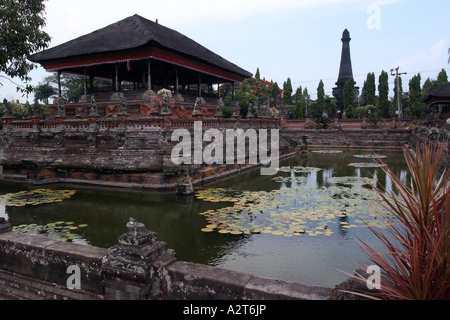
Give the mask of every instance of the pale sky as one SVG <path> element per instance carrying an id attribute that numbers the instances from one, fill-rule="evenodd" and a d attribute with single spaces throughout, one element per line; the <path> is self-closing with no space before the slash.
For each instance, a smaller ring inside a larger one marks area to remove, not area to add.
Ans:
<path id="1" fill-rule="evenodd" d="M 332 96 L 332 90 L 338 77 L 342 46 L 341 39 L 344 29 L 348 29 L 352 38 L 351 49 L 354 76 L 358 86 L 362 87 L 368 72 L 374 72 L 377 80 L 382 70 L 389 72 L 393 68 L 400 67 L 400 71 L 409 73 L 403 78 L 403 88 L 407 92 L 409 79 L 420 71 L 423 83 L 429 77 L 435 79 L 443 67 L 450 76 L 450 66 L 448 62 L 448 50 L 450 46 L 450 20 L 448 16 L 450 9 L 450 1 L 446 0 L 279 0 L 173 0 L 169 1 L 151 0 L 79 0 L 75 1 L 61 0 L 48 0 L 46 14 L 47 23 L 45 30 L 52 38 L 50 48 L 133 15 L 137 14 L 176 30 L 244 69 L 254 74 L 259 66 L 262 77 L 278 82 L 280 87 L 290 77 L 295 91 L 298 86 L 306 87 L 314 100 L 319 80 L 324 80 L 326 94 Z M 2 78 L 3 87 L 0 87 L 0 99 L 18 99 L 24 102 L 28 98 L 16 93 L 15 85 Z M 40 83 L 49 73 L 41 68 L 31 73 L 34 85 Z M 394 77 L 390 77 L 390 90 L 392 95 Z"/>

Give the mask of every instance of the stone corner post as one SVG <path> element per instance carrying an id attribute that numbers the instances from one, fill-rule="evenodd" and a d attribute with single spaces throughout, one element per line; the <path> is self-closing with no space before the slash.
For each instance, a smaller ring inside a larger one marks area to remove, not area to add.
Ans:
<path id="1" fill-rule="evenodd" d="M 0 217 L 0 234 L 2 234 L 10 232 L 13 230 L 11 223 L 4 218 Z"/>
<path id="2" fill-rule="evenodd" d="M 103 258 L 102 267 L 104 278 L 103 282 L 105 290 L 105 298 L 108 300 L 159 300 L 164 299 L 166 290 L 164 282 L 164 267 L 176 260 L 175 253 L 166 247 L 168 243 L 157 241 L 157 234 L 146 229 L 145 225 L 131 218 L 127 224 L 128 232 L 119 237 L 119 243 L 108 249 L 108 254 Z"/>

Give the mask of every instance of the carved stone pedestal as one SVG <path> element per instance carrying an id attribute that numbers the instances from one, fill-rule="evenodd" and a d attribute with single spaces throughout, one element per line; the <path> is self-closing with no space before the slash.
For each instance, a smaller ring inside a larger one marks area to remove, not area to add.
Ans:
<path id="1" fill-rule="evenodd" d="M 176 260 L 175 253 L 167 248 L 167 243 L 163 242 L 157 241 L 157 234 L 146 229 L 144 224 L 140 223 L 131 218 L 127 226 L 128 232 L 119 237 L 119 244 L 109 248 L 107 256 L 103 257 L 102 268 L 104 275 L 105 298 L 111 300 L 149 300 L 162 299 L 164 290 L 161 284 L 161 278 L 160 273 L 163 272 L 165 266 Z"/>

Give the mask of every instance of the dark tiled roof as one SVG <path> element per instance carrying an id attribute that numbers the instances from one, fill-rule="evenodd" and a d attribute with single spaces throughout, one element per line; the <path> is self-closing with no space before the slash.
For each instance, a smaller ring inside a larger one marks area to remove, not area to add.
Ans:
<path id="1" fill-rule="evenodd" d="M 426 102 L 431 100 L 434 98 L 450 98 L 450 82 L 437 89 L 430 92 L 428 96 L 422 101 Z"/>
<path id="2" fill-rule="evenodd" d="M 138 15 L 135 15 L 83 36 L 47 50 L 32 55 L 29 59 L 34 62 L 41 62 L 102 53 L 120 51 L 151 46 L 161 47 L 175 52 L 207 63 L 245 77 L 246 78 L 251 77 L 252 74 L 219 56 L 196 42 L 176 31 L 144 18 Z"/>

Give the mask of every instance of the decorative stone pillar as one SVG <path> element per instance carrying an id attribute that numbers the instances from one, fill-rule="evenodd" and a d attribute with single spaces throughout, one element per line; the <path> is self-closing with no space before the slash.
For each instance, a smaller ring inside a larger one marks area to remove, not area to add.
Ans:
<path id="1" fill-rule="evenodd" d="M 108 254 L 103 258 L 102 265 L 102 269 L 104 276 L 103 282 L 105 290 L 105 297 L 109 300 L 152 300 L 163 299 L 165 290 L 164 285 L 162 282 L 164 267 L 176 260 L 175 253 L 167 248 L 167 243 L 163 242 L 157 241 L 157 234 L 146 229 L 145 225 L 132 218 L 127 224 L 128 232 L 119 237 L 119 244 L 108 249 Z"/>
<path id="2" fill-rule="evenodd" d="M 58 100 L 58 104 L 57 109 L 56 118 L 61 120 L 61 121 L 66 117 L 65 102 L 64 98 L 59 98 Z"/>
<path id="3" fill-rule="evenodd" d="M 202 104 L 202 100 L 199 96 L 195 101 L 194 108 L 192 115 L 197 121 L 201 121 L 203 118 L 203 114 L 200 109 L 200 105 Z"/>

